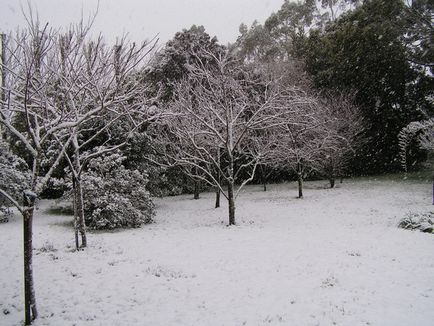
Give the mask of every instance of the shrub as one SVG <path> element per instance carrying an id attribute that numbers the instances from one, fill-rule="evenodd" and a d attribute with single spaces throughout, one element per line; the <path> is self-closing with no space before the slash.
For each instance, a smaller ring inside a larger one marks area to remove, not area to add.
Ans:
<path id="1" fill-rule="evenodd" d="M 150 223 L 155 214 L 154 209 L 154 205 L 149 193 L 146 189 L 147 180 L 145 176 L 137 170 L 128 170 L 122 163 L 126 158 L 118 153 L 105 156 L 90 160 L 88 170 L 82 175 L 84 199 L 84 204 L 86 223 L 90 228 L 99 229 L 112 229 L 122 227 L 138 227 L 146 223 Z"/>
<path id="2" fill-rule="evenodd" d="M 399 222 L 398 227 L 406 229 L 414 230 L 418 230 L 429 233 L 434 233 L 434 213 L 408 213 L 406 217 Z"/>
<path id="3" fill-rule="evenodd" d="M 22 198 L 22 192 L 29 187 L 30 177 L 28 170 L 28 167 L 25 161 L 12 153 L 9 149 L 6 143 L 0 140 L 0 188 L 5 191 L 18 202 L 21 202 Z M 0 218 L 0 222 L 7 222 L 7 216 L 11 214 L 9 208 L 11 204 L 8 199 L 4 198 L 0 193 L 0 213 L 2 213 L 6 216 L 4 218 Z"/>

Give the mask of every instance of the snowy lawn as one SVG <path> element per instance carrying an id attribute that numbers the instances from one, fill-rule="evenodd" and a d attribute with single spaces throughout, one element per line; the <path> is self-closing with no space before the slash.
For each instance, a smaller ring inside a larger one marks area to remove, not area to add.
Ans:
<path id="1" fill-rule="evenodd" d="M 366 179 L 346 181 L 336 189 L 324 189 L 326 182 L 306 182 L 305 199 L 296 199 L 295 184 L 269 185 L 269 191 L 263 193 L 260 186 L 248 186 L 238 199 L 236 213 L 238 226 L 227 227 L 227 208 L 224 200 L 220 209 L 213 209 L 214 193 L 202 194 L 200 200 L 192 200 L 190 195 L 155 200 L 158 212 L 154 223 L 141 228 L 107 233 L 89 233 L 90 248 L 82 252 L 73 252 L 73 234 L 70 217 L 49 214 L 47 209 L 53 202 L 42 202 L 36 216 L 34 231 L 34 269 L 37 301 L 40 316 L 34 325 L 307 325 L 434 325 L 434 235 L 399 229 L 395 225 L 408 212 L 426 212 L 434 210 L 431 201 L 431 184 L 427 182 Z M 21 217 L 16 216 L 8 223 L 0 225 L 0 325 L 21 325 L 23 318 L 22 243 Z"/>

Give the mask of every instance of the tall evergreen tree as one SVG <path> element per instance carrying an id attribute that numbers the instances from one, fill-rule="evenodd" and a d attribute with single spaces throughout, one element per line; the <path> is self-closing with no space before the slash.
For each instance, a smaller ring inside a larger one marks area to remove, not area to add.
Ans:
<path id="1" fill-rule="evenodd" d="M 167 102 L 171 100 L 173 93 L 174 83 L 175 83 L 188 75 L 188 66 L 196 63 L 200 61 L 206 63 L 214 59 L 208 53 L 212 53 L 217 56 L 225 51 L 224 47 L 219 45 L 216 37 L 211 37 L 205 31 L 205 27 L 193 25 L 189 30 L 185 29 L 181 32 L 176 33 L 173 39 L 167 42 L 165 46 L 155 57 L 150 68 L 147 72 L 146 80 L 151 84 L 156 85 L 155 92 L 161 91 L 160 102 Z"/>
<path id="2" fill-rule="evenodd" d="M 372 0 L 343 16 L 323 32 L 319 31 L 312 32 L 304 47 L 307 69 L 313 75 L 316 85 L 321 88 L 356 91 L 356 101 L 362 108 L 370 126 L 367 130 L 371 140 L 361 154 L 359 172 L 381 172 L 399 168 L 399 148 L 397 138 L 399 131 L 411 121 L 423 119 L 423 112 L 432 112 L 432 103 L 429 103 L 429 94 L 432 93 L 433 79 L 419 66 L 413 64 L 410 59 L 409 33 L 413 25 L 408 23 L 408 9 L 402 0 Z"/>

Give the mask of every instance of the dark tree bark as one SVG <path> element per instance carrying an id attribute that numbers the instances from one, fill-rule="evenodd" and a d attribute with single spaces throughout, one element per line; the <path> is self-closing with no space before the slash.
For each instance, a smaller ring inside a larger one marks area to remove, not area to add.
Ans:
<path id="1" fill-rule="evenodd" d="M 216 197 L 215 208 L 219 208 L 220 206 L 220 189 L 217 188 L 216 193 Z"/>
<path id="2" fill-rule="evenodd" d="M 5 50 L 6 44 L 6 34 L 0 33 L 0 45 L 1 49 L 0 56 L 0 63 L 1 65 L 6 64 L 6 48 Z M 1 73 L 1 85 L 5 85 L 6 81 L 6 69 L 0 69 Z M 3 103 L 6 103 L 6 93 L 5 89 L 0 88 L 1 95 L 0 99 L 2 104 L 0 104 L 1 105 L 3 105 Z"/>
<path id="3" fill-rule="evenodd" d="M 80 246 L 79 242 L 78 219 L 79 221 L 77 206 L 77 199 L 76 182 L 76 178 L 74 177 L 72 178 L 73 186 L 73 201 L 74 221 L 74 228 L 75 242 L 76 250 L 79 250 L 79 246 Z"/>
<path id="4" fill-rule="evenodd" d="M 262 165 L 260 165 L 261 175 L 262 183 L 263 187 L 263 191 L 267 191 L 267 177 L 266 168 Z"/>
<path id="5" fill-rule="evenodd" d="M 84 204 L 82 187 L 80 177 L 79 177 L 77 181 L 76 189 L 77 209 L 79 219 L 78 220 L 78 230 L 80 234 L 81 240 L 81 246 L 79 247 L 83 248 L 87 247 L 87 243 L 86 228 L 84 214 Z"/>
<path id="6" fill-rule="evenodd" d="M 220 206 L 220 188 L 217 187 L 216 190 L 216 197 L 215 208 L 219 208 Z M 217 157 L 218 167 L 221 168 L 221 152 L 220 146 L 217 150 Z M 221 184 L 221 173 L 219 169 L 217 171 L 217 180 L 218 184 Z"/>
<path id="7" fill-rule="evenodd" d="M 200 198 L 200 190 L 199 181 L 195 180 L 194 181 L 194 199 L 196 200 Z"/>
<path id="8" fill-rule="evenodd" d="M 73 140 L 74 152 L 74 168 L 75 172 L 73 172 L 74 186 L 73 192 L 74 190 L 75 208 L 75 214 L 77 218 L 75 226 L 76 245 L 76 249 L 87 247 L 86 224 L 85 226 L 84 206 L 83 193 L 81 178 L 81 172 L 82 168 L 81 164 L 80 149 L 79 149 L 77 136 L 76 134 Z M 78 232 L 80 233 L 81 241 L 81 245 L 79 245 L 78 236 Z"/>
<path id="9" fill-rule="evenodd" d="M 301 173 L 298 173 L 298 198 L 303 198 L 303 178 Z"/>
<path id="10" fill-rule="evenodd" d="M 25 193 L 23 197 L 24 206 L 23 219 L 24 252 L 24 277 L 25 311 L 25 325 L 31 325 L 32 321 L 37 318 L 38 313 L 37 312 L 35 296 L 33 275 L 32 260 L 32 228 L 35 198 L 32 194 L 27 194 Z"/>
<path id="11" fill-rule="evenodd" d="M 298 163 L 297 166 L 297 172 L 298 190 L 298 198 L 303 198 L 303 167 L 302 163 Z"/>
<path id="12" fill-rule="evenodd" d="M 234 183 L 232 182 L 228 182 L 228 196 L 229 216 L 229 225 L 235 225 L 235 207 L 234 188 Z"/>
<path id="13" fill-rule="evenodd" d="M 330 183 L 330 188 L 334 188 L 335 184 L 335 178 L 334 177 L 330 177 L 329 181 Z"/>

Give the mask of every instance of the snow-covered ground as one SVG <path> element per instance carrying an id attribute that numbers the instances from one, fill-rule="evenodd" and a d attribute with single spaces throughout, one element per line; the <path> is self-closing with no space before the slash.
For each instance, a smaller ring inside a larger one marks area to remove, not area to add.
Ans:
<path id="1" fill-rule="evenodd" d="M 304 200 L 296 199 L 295 184 L 271 185 L 266 193 L 258 186 L 248 186 L 238 199 L 236 211 L 238 226 L 227 227 L 227 208 L 224 199 L 221 208 L 215 210 L 213 193 L 202 194 L 201 200 L 192 200 L 190 195 L 156 199 L 158 213 L 154 223 L 141 228 L 107 233 L 96 232 L 89 234 L 90 247 L 86 251 L 73 252 L 73 235 L 70 216 L 48 215 L 47 208 L 53 202 L 41 202 L 34 225 L 34 269 L 37 302 L 40 316 L 34 325 L 287 325 L 434 325 L 434 235 L 398 229 L 395 224 L 408 212 L 433 211 L 431 203 L 431 184 L 426 182 L 359 179 L 345 182 L 336 189 L 324 189 L 325 182 L 307 182 Z M 22 251 L 21 219 L 17 216 L 8 223 L 0 225 L 0 325 L 21 325 L 23 318 Z"/>

